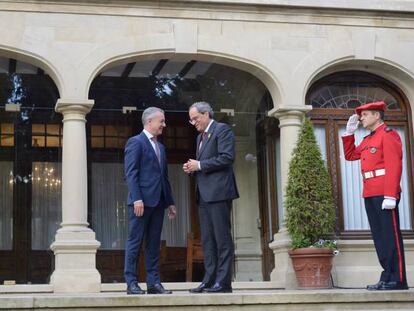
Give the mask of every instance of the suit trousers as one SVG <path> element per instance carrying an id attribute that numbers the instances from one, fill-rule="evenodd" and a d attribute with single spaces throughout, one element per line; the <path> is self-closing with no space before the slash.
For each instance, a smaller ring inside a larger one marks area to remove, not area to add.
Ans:
<path id="1" fill-rule="evenodd" d="M 386 282 L 396 281 L 407 285 L 403 241 L 400 229 L 398 206 L 399 201 L 397 201 L 397 205 L 395 209 L 390 210 L 386 209 L 382 209 L 383 196 L 376 196 L 365 198 L 365 206 L 378 258 L 383 270 L 381 274 L 380 280 Z"/>
<path id="2" fill-rule="evenodd" d="M 146 282 L 148 286 L 152 286 L 155 284 L 160 283 L 159 266 L 160 250 L 160 242 L 165 210 L 163 206 L 149 207 L 145 206 L 144 213 L 142 217 L 137 217 L 134 213 L 134 209 L 132 205 L 128 205 L 128 214 L 129 218 L 128 237 L 126 243 L 124 273 L 125 279 L 128 286 L 133 282 L 138 281 L 137 268 L 137 263 L 139 260 L 139 256 L 142 243 L 145 239 L 145 258 Z"/>
<path id="3" fill-rule="evenodd" d="M 205 274 L 203 279 L 203 283 L 213 284 L 218 283 L 226 287 L 230 287 L 232 279 L 232 270 L 234 254 L 234 246 L 231 231 L 231 214 L 232 200 L 221 201 L 210 203 L 204 202 L 199 195 L 199 214 L 201 237 L 204 256 L 204 262 Z"/>

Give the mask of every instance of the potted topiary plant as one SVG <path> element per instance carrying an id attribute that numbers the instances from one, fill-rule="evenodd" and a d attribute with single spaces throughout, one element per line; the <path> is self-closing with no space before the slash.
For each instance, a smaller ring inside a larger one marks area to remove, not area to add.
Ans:
<path id="1" fill-rule="evenodd" d="M 336 242 L 333 238 L 335 229 L 335 220 L 336 216 L 333 198 L 331 181 L 318 147 L 310 120 L 305 118 L 299 135 L 297 144 L 290 163 L 288 180 L 285 199 L 286 219 L 285 217 L 286 227 L 292 240 L 292 248 L 289 252 L 297 278 L 299 288 L 331 288 L 332 284 L 330 275 L 333 257 L 336 251 Z"/>

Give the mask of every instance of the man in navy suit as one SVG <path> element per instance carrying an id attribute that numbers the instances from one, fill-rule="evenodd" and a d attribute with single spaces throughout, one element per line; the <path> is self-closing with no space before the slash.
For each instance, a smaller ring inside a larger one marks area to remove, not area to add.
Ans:
<path id="1" fill-rule="evenodd" d="M 129 191 L 128 198 L 128 211 L 129 223 L 128 238 L 126 244 L 124 274 L 127 285 L 127 294 L 142 294 L 146 293 L 138 286 L 137 264 L 142 243 L 145 238 L 145 262 L 147 290 L 148 294 L 170 294 L 172 291 L 165 290 L 161 283 L 159 272 L 160 242 L 165 208 L 168 208 L 169 219 L 175 218 L 176 210 L 168 177 L 167 162 L 164 146 L 156 140 L 166 126 L 164 111 L 155 107 L 151 107 L 144 110 L 142 115 L 143 131 L 139 134 L 129 139 L 125 148 L 125 173 Z"/>
<path id="2" fill-rule="evenodd" d="M 205 292 L 211 293 L 232 292 L 232 269 L 234 253 L 234 247 L 231 232 L 231 216 L 232 200 L 239 197 L 233 170 L 233 164 L 235 157 L 235 137 L 229 125 L 213 121 L 213 110 L 207 102 L 197 102 L 192 105 L 189 110 L 190 123 L 195 126 L 199 133 L 197 140 L 196 159 L 190 159 L 183 166 L 184 172 L 195 175 L 197 188 L 197 196 L 201 235 L 204 257 L 205 274 L 201 284 L 197 287 L 190 290 L 191 294 Z"/>

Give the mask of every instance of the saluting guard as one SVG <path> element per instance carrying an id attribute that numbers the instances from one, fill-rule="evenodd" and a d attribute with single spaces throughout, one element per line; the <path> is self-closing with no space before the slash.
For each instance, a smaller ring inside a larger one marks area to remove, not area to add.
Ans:
<path id="1" fill-rule="evenodd" d="M 378 283 L 366 286 L 368 290 L 391 290 L 408 289 L 406 275 L 403 240 L 400 229 L 398 206 L 401 191 L 400 184 L 402 172 L 402 144 L 399 134 L 384 123 L 385 102 L 381 101 L 366 104 L 356 108 L 356 113 L 349 118 L 342 140 L 344 149 L 345 159 L 350 161 L 361 160 L 361 171 L 363 179 L 363 195 L 366 211 L 378 258 L 383 270 Z M 358 146 L 355 146 L 354 134 L 361 122 L 363 127 L 371 131 Z"/>

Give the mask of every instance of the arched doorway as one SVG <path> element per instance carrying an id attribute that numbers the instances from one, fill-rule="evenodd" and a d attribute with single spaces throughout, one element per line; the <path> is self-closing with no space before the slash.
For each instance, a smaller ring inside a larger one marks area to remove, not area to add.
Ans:
<path id="1" fill-rule="evenodd" d="M 313 122 L 317 138 L 332 178 L 335 199 L 337 208 L 337 233 L 344 239 L 355 239 L 370 238 L 368 224 L 361 196 L 362 190 L 362 183 L 360 172 L 359 163 L 344 161 L 342 146 L 340 142 L 340 136 L 344 133 L 347 120 L 356 107 L 368 102 L 379 101 L 385 101 L 387 105 L 387 110 L 385 114 L 385 122 L 391 127 L 398 131 L 403 141 L 403 159 L 402 196 L 400 206 L 400 214 L 401 227 L 405 236 L 413 236 L 413 208 L 411 204 L 413 200 L 412 165 L 412 124 L 409 103 L 399 88 L 381 77 L 361 71 L 341 71 L 324 77 L 314 83 L 309 90 L 307 96 L 307 104 L 312 105 L 313 109 L 309 114 Z M 358 144 L 367 133 L 360 129 L 356 134 L 356 140 Z"/>
<path id="2" fill-rule="evenodd" d="M 62 117 L 53 110 L 60 93 L 52 80 L 42 69 L 27 63 L 11 58 L 0 57 L 0 186 L 1 190 L 0 207 L 0 283 L 6 280 L 22 283 L 47 283 L 52 271 L 53 255 L 49 248 L 61 220 L 61 157 Z"/>
<path id="3" fill-rule="evenodd" d="M 231 67 L 209 62 L 196 60 L 152 59 L 115 66 L 101 72 L 92 83 L 88 97 L 95 100 L 94 108 L 87 117 L 89 184 L 89 221 L 99 240 L 102 244 L 97 257 L 97 264 L 104 282 L 123 281 L 123 261 L 127 222 L 125 211 L 126 185 L 123 179 L 123 149 L 127 138 L 140 132 L 142 128 L 140 119 L 142 111 L 148 106 L 158 106 L 166 111 L 167 127 L 161 139 L 167 148 L 167 156 L 169 163 L 169 173 L 179 213 L 177 221 L 170 223 L 166 218 L 162 236 L 166 246 L 164 255 L 161 259 L 161 270 L 163 281 L 185 281 L 185 274 L 187 233 L 192 232 L 196 238 L 200 235 L 192 180 L 182 172 L 182 165 L 189 157 L 194 157 L 196 133 L 188 122 L 188 107 L 196 101 L 202 100 L 210 102 L 215 112 L 215 120 L 231 124 L 236 136 L 237 159 L 235 165 L 236 178 L 242 197 L 234 202 L 233 219 L 236 248 L 235 273 L 240 280 L 261 280 L 269 277 L 273 260 L 271 252 L 267 251 L 269 241 L 277 229 L 277 214 L 276 185 L 275 142 L 267 137 L 277 136 L 277 122 L 268 122 L 267 111 L 274 107 L 268 90 L 257 78 L 246 72 Z M 203 274 L 200 266 L 194 280 Z M 268 153 L 267 148 L 274 148 Z"/>

